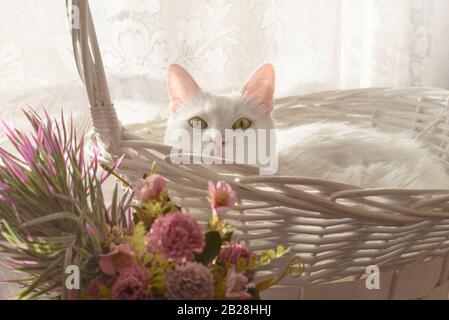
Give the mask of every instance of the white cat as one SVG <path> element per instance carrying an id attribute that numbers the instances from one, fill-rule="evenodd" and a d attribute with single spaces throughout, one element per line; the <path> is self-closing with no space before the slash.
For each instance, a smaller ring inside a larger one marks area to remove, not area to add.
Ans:
<path id="1" fill-rule="evenodd" d="M 405 135 L 385 133 L 374 129 L 359 127 L 344 123 L 319 122 L 300 125 L 290 129 L 277 131 L 277 147 L 279 155 L 279 174 L 325 179 L 364 187 L 379 188 L 411 188 L 444 189 L 449 188 L 449 179 L 442 164 L 437 160 L 417 141 Z M 268 64 L 259 68 L 246 83 L 241 92 L 225 95 L 213 95 L 202 91 L 187 71 L 178 65 L 171 65 L 168 74 L 168 87 L 170 102 L 170 112 L 165 139 L 166 144 L 177 146 L 180 139 L 172 133 L 180 129 L 192 131 L 192 127 L 202 131 L 206 141 L 211 141 L 218 149 L 230 143 L 226 138 L 225 130 L 275 129 L 275 124 L 271 114 L 273 109 L 273 97 L 275 86 L 275 71 L 272 65 Z"/>

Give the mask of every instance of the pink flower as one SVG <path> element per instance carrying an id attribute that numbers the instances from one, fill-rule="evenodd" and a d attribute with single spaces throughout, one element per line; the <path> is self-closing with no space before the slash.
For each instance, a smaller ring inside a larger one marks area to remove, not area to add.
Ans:
<path id="1" fill-rule="evenodd" d="M 214 298 L 214 280 L 211 271 L 204 265 L 197 263 L 187 263 L 189 264 L 176 266 L 176 269 L 168 273 L 166 279 L 166 294 L 167 298 L 175 300 L 209 300 Z"/>
<path id="2" fill-rule="evenodd" d="M 219 257 L 220 261 L 224 263 L 229 263 L 235 265 L 239 262 L 240 259 L 244 259 L 247 263 L 251 257 L 251 254 L 249 250 L 244 245 L 236 243 L 232 243 L 228 245 L 223 247 L 220 252 Z"/>
<path id="3" fill-rule="evenodd" d="M 250 251 L 244 245 L 236 243 L 232 243 L 223 247 L 219 254 L 219 260 L 225 264 L 229 263 L 230 264 L 236 266 L 241 259 L 245 261 L 245 262 L 249 262 L 252 255 Z M 246 270 L 244 274 L 248 279 L 250 282 L 254 275 L 254 270 Z"/>
<path id="4" fill-rule="evenodd" d="M 194 254 L 202 252 L 205 244 L 204 235 L 195 219 L 182 213 L 179 212 L 166 215 L 159 218 L 155 221 L 148 235 L 148 245 L 149 251 L 161 253 L 166 259 L 180 263 L 184 263 L 190 261 L 194 258 Z"/>
<path id="5" fill-rule="evenodd" d="M 8 191 L 10 190 L 10 186 L 1 182 L 0 183 L 0 191 Z"/>
<path id="6" fill-rule="evenodd" d="M 111 277 L 107 276 L 103 274 L 101 274 L 96 277 L 90 281 L 85 291 L 84 292 L 88 297 L 92 298 L 96 298 L 100 295 L 101 291 L 101 286 L 104 286 L 110 288 L 114 282 L 115 279 Z"/>
<path id="7" fill-rule="evenodd" d="M 148 300 L 148 292 L 149 278 L 148 271 L 136 264 L 130 267 L 124 269 L 120 275 L 115 282 L 112 288 L 112 300 Z"/>
<path id="8" fill-rule="evenodd" d="M 153 174 L 144 179 L 140 179 L 137 188 L 135 188 L 135 198 L 144 203 L 150 200 L 158 199 L 161 192 L 166 189 L 166 182 L 163 177 L 157 174 Z"/>
<path id="9" fill-rule="evenodd" d="M 213 182 L 209 181 L 208 187 L 209 191 L 209 195 L 213 212 L 216 215 L 220 215 L 233 208 L 237 200 L 237 197 L 231 186 L 227 183 L 223 181 L 218 182 L 216 186 L 214 186 Z"/>
<path id="10" fill-rule="evenodd" d="M 248 283 L 248 279 L 245 275 L 236 272 L 235 268 L 230 268 L 227 273 L 226 286 L 226 299 L 243 300 L 247 300 L 253 298 L 250 294 L 246 292 L 246 290 Z"/>
<path id="11" fill-rule="evenodd" d="M 121 273 L 123 269 L 132 265 L 136 264 L 133 254 L 130 248 L 126 245 L 121 245 L 117 246 L 113 246 L 112 250 L 108 254 L 100 256 L 99 265 L 102 272 L 107 275 L 112 276 L 116 275 L 116 273 Z"/>
<path id="12" fill-rule="evenodd" d="M 90 224 L 86 224 L 86 230 L 89 237 L 94 237 L 97 233 L 94 227 Z"/>
<path id="13" fill-rule="evenodd" d="M 68 290 L 67 296 L 67 300 L 79 300 L 79 299 L 78 295 L 77 290 Z"/>

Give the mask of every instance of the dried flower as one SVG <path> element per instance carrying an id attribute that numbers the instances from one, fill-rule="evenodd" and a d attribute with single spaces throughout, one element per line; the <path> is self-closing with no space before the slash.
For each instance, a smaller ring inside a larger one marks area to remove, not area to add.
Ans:
<path id="1" fill-rule="evenodd" d="M 112 288 L 112 300 L 144 300 L 148 299 L 148 290 L 149 280 L 148 271 L 138 265 L 134 265 L 124 269 L 120 275 L 115 282 Z"/>
<path id="2" fill-rule="evenodd" d="M 223 247 L 220 252 L 219 256 L 219 260 L 224 263 L 229 263 L 236 266 L 240 259 L 244 259 L 247 263 L 251 257 L 251 254 L 249 250 L 244 245 L 236 243 L 232 243 L 228 245 Z"/>
<path id="3" fill-rule="evenodd" d="M 124 217 L 131 209 L 130 193 L 126 192 L 122 195 L 107 197 L 103 195 L 100 167 L 97 159 L 87 164 L 85 160 L 85 143 L 81 132 L 75 129 L 73 121 L 66 122 L 63 115 L 58 119 L 52 119 L 45 110 L 45 116 L 41 117 L 33 110 L 23 111 L 31 129 L 26 131 L 9 127 L 3 122 L 3 129 L 12 149 L 11 153 L 0 147 L 0 220 L 1 227 L 0 242 L 10 243 L 0 247 L 0 255 L 10 255 L 18 258 L 10 262 L 17 270 L 26 267 L 23 261 L 29 261 L 39 265 L 47 263 L 50 256 L 55 261 L 65 261 L 70 264 L 75 264 L 89 273 L 94 272 L 91 256 L 98 256 L 102 253 L 103 237 L 102 226 L 107 223 L 127 232 L 129 223 Z M 17 298 L 38 298 L 43 295 L 49 295 L 65 298 L 74 296 L 72 291 L 60 288 L 50 289 L 63 282 L 66 276 L 58 263 L 50 263 L 47 268 L 32 268 L 21 284 L 23 288 Z M 80 217 L 89 217 L 81 233 L 79 224 L 72 221 L 80 221 Z M 88 222 L 99 233 L 93 237 L 92 229 L 85 227 Z M 34 223 L 42 218 L 46 223 Z M 76 251 L 72 248 L 83 248 Z M 106 201 L 109 197 L 114 201 Z"/>
<path id="4" fill-rule="evenodd" d="M 176 266 L 176 269 L 167 274 L 166 291 L 166 295 L 169 299 L 180 300 L 209 300 L 214 298 L 214 282 L 212 272 L 205 266 L 198 263 L 187 263 L 189 264 Z"/>
<path id="5" fill-rule="evenodd" d="M 144 203 L 150 200 L 158 199 L 161 192 L 163 192 L 166 188 L 166 182 L 163 177 L 157 174 L 152 174 L 144 179 L 140 179 L 137 188 L 135 188 L 135 198 Z"/>
<path id="6" fill-rule="evenodd" d="M 200 227 L 195 219 L 182 213 L 179 212 L 166 215 L 159 218 L 155 221 L 148 235 L 148 246 L 150 252 L 160 252 L 166 259 L 180 263 L 184 263 L 192 260 L 195 253 L 201 253 L 205 244 L 204 235 L 202 232 Z"/>
<path id="7" fill-rule="evenodd" d="M 115 280 L 115 278 L 107 276 L 103 274 L 101 274 L 96 277 L 90 281 L 87 287 L 84 291 L 83 294 L 90 298 L 97 298 L 102 294 L 101 289 L 103 287 L 108 288 L 112 287 L 113 284 Z"/>
<path id="8" fill-rule="evenodd" d="M 237 197 L 231 186 L 227 183 L 223 181 L 218 182 L 216 186 L 214 186 L 213 182 L 209 181 L 208 187 L 209 191 L 209 195 L 213 212 L 217 216 L 222 214 L 234 207 L 237 200 Z"/>
<path id="9" fill-rule="evenodd" d="M 86 230 L 89 237 L 94 237 L 97 233 L 94 227 L 90 224 L 86 224 Z"/>
<path id="10" fill-rule="evenodd" d="M 252 255 L 250 251 L 244 245 L 236 243 L 232 243 L 222 248 L 219 255 L 219 260 L 224 263 L 228 263 L 235 266 L 242 260 L 248 263 Z M 254 270 L 247 269 L 243 274 L 249 279 L 247 280 L 252 281 L 254 274 Z"/>
<path id="11" fill-rule="evenodd" d="M 121 273 L 123 269 L 124 269 L 133 265 L 136 264 L 133 253 L 127 245 L 117 245 L 119 246 L 112 245 L 112 250 L 107 254 L 100 256 L 99 263 L 100 268 L 103 273 L 107 275 L 112 276 L 117 273 Z"/>
<path id="12" fill-rule="evenodd" d="M 237 273 L 235 267 L 231 267 L 228 271 L 226 282 L 226 298 L 230 299 L 241 300 L 246 300 L 251 299 L 251 295 L 245 291 L 249 281 L 247 277 L 243 274 Z"/>

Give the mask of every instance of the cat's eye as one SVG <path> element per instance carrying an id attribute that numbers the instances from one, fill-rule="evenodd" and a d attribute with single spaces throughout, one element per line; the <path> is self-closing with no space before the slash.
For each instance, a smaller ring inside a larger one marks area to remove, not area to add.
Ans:
<path id="1" fill-rule="evenodd" d="M 242 118 L 238 120 L 233 124 L 233 129 L 236 130 L 244 130 L 248 129 L 251 125 L 251 121 L 249 119 L 245 118 Z"/>
<path id="2" fill-rule="evenodd" d="M 208 125 L 205 120 L 199 117 L 193 117 L 189 122 L 190 126 L 195 129 L 200 129 L 202 130 L 207 128 L 208 126 Z"/>

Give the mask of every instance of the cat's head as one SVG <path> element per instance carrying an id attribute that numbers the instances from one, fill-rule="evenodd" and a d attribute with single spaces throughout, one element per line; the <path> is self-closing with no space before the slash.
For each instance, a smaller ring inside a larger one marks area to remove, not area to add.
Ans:
<path id="1" fill-rule="evenodd" d="M 195 128 L 202 129 L 205 135 L 209 135 L 210 139 L 218 145 L 223 143 L 225 139 L 216 140 L 212 131 L 219 131 L 224 138 L 224 130 L 229 129 L 273 129 L 274 125 L 271 115 L 273 108 L 273 98 L 275 87 L 275 68 L 270 64 L 263 65 L 253 74 L 239 92 L 223 95 L 213 95 L 202 90 L 189 73 L 179 65 L 174 64 L 170 66 L 167 79 L 169 98 L 170 117 L 167 124 L 166 143 L 172 145 L 176 144 L 176 141 L 172 141 L 170 133 L 177 129 L 189 130 Z"/>
<path id="2" fill-rule="evenodd" d="M 170 117 L 168 121 L 165 139 L 167 145 L 178 146 L 180 141 L 178 132 L 183 131 L 187 132 L 202 131 L 202 145 L 212 144 L 218 149 L 224 149 L 231 142 L 225 132 L 236 132 L 265 131 L 260 129 L 265 129 L 267 133 L 274 130 L 274 122 L 272 117 L 273 105 L 273 98 L 275 87 L 275 68 L 270 64 L 263 65 L 255 72 L 243 86 L 240 92 L 222 95 L 214 95 L 202 90 L 195 80 L 184 68 L 176 64 L 169 67 L 168 74 L 168 86 Z M 271 143 L 267 139 L 267 144 Z"/>

